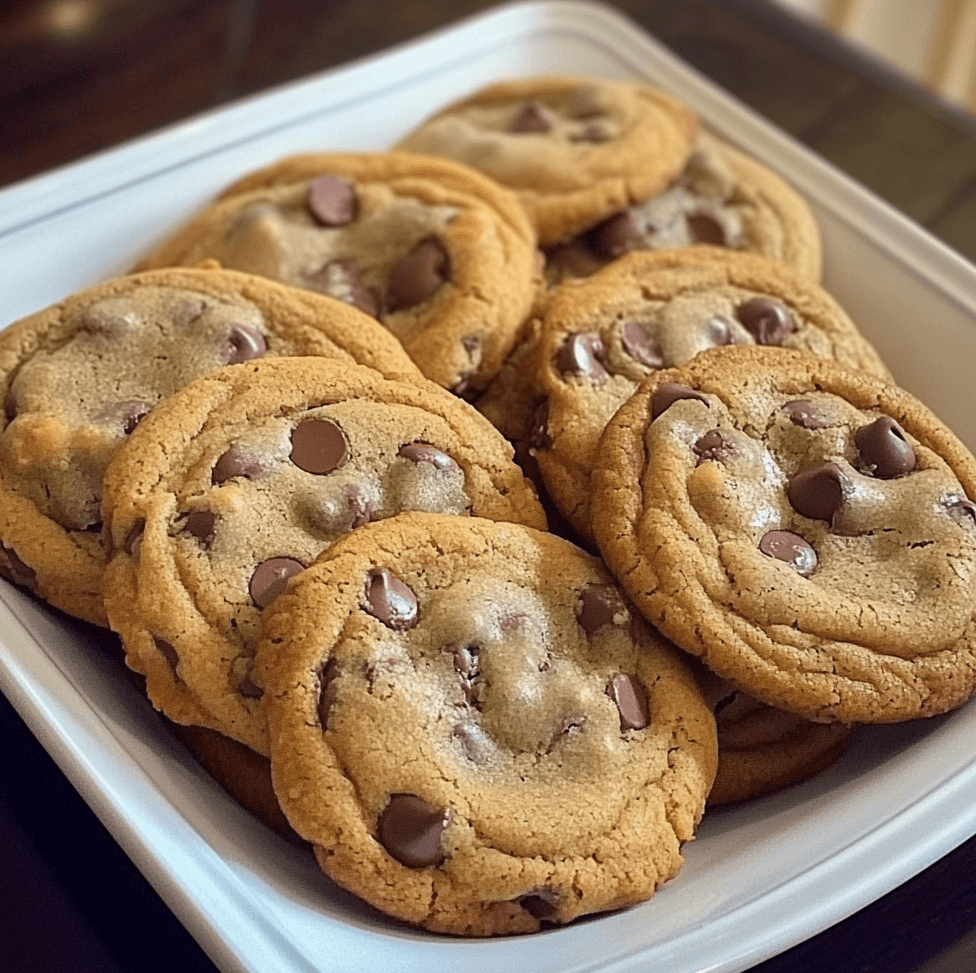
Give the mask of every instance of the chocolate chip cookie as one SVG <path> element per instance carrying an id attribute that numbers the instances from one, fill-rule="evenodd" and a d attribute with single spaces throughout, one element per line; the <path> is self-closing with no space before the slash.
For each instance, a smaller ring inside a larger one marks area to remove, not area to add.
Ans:
<path id="1" fill-rule="evenodd" d="M 727 345 L 771 345 L 798 349 L 888 379 L 890 372 L 844 310 L 821 287 L 778 262 L 755 255 L 713 247 L 696 247 L 662 252 L 641 251 L 628 254 L 586 279 L 567 282 L 552 291 L 545 307 L 533 366 L 524 370 L 534 384 L 536 416 L 528 437 L 546 486 L 558 509 L 585 538 L 590 535 L 590 472 L 599 458 L 598 441 L 608 420 L 644 378 L 656 370 L 680 364 L 705 349 Z"/>
<path id="2" fill-rule="evenodd" d="M 528 213 L 543 247 L 564 243 L 614 213 L 665 190 L 684 169 L 697 128 L 697 117 L 678 99 L 651 86 L 590 77 L 536 76 L 493 84 L 442 108 L 397 144 L 400 149 L 451 158 L 474 167 L 513 190 Z"/>
<path id="3" fill-rule="evenodd" d="M 511 524 L 427 514 L 403 514 L 341 538 L 266 611 L 254 679 L 264 686 L 275 789 L 292 826 L 314 846 L 320 866 L 332 879 L 392 916 L 431 930 L 478 936 L 528 932 L 645 900 L 682 865 L 681 845 L 692 837 L 716 768 L 714 720 L 683 657 L 627 606 L 601 562 L 556 536 Z"/>
<path id="4" fill-rule="evenodd" d="M 976 459 L 922 403 L 900 388 L 813 356 L 778 348 L 732 347 L 708 351 L 679 367 L 652 373 L 606 426 L 593 479 L 593 528 L 606 561 L 649 621 L 719 675 L 758 700 L 816 721 L 891 722 L 946 712 L 967 700 L 976 688 Z"/>
<path id="5" fill-rule="evenodd" d="M 587 274 L 632 250 L 663 250 L 703 244 L 758 254 L 785 263 L 802 276 L 819 282 L 822 272 L 822 245 L 819 225 L 807 201 L 781 177 L 745 153 L 704 131 L 700 132 L 683 172 L 666 190 L 610 214 L 572 240 L 547 250 L 545 273 L 550 283 Z"/>
<path id="6" fill-rule="evenodd" d="M 387 381 L 373 370 L 315 357 L 256 361 L 200 379 L 167 399 L 135 429 L 106 472 L 103 505 L 113 555 L 104 576 L 104 599 L 111 627 L 121 635 L 130 667 L 146 675 L 149 698 L 172 720 L 215 728 L 265 754 L 268 746 L 260 696 L 250 673 L 262 611 L 283 591 L 288 581 L 341 535 L 406 509 L 516 521 L 544 529 L 546 521 L 533 490 L 512 460 L 512 447 L 471 406 L 432 383 Z"/>
<path id="7" fill-rule="evenodd" d="M 401 153 L 300 154 L 243 177 L 140 263 L 140 267 L 195 263 L 211 257 L 228 266 L 345 300 L 382 321 L 428 378 L 468 399 L 486 387 L 505 359 L 541 285 L 534 234 L 520 205 L 508 191 L 473 169 L 446 160 Z"/>
<path id="8" fill-rule="evenodd" d="M 82 291 L 11 325 L 0 333 L 0 391 L 4 404 L 0 448 L 0 574 L 27 587 L 62 610 L 97 624 L 107 624 L 100 597 L 100 578 L 106 557 L 101 530 L 101 480 L 108 462 L 147 412 L 167 395 L 193 379 L 221 367 L 266 356 L 325 355 L 378 368 L 388 374 L 419 377 L 419 373 L 397 342 L 371 319 L 345 304 L 316 294 L 304 295 L 257 277 L 210 268 L 156 271 L 119 278 Z"/>

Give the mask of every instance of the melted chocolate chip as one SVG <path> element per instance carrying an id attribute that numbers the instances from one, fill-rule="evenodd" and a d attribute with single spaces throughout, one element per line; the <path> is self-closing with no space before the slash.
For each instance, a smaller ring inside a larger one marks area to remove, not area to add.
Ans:
<path id="1" fill-rule="evenodd" d="M 324 175 L 313 180 L 309 186 L 306 199 L 307 209 L 316 221 L 325 226 L 339 226 L 347 224 L 356 217 L 356 201 L 355 192 L 351 184 L 342 178 L 332 175 Z"/>
<path id="2" fill-rule="evenodd" d="M 412 628 L 418 622 L 418 603 L 414 592 L 405 584 L 397 579 L 385 568 L 370 570 L 366 590 L 366 601 L 362 608 L 393 630 L 400 631 Z"/>
<path id="3" fill-rule="evenodd" d="M 794 510 L 806 517 L 831 523 L 836 513 L 844 502 L 846 478 L 840 467 L 835 462 L 825 462 L 816 467 L 803 470 L 792 476 L 787 485 L 787 496 Z"/>
<path id="4" fill-rule="evenodd" d="M 620 726 L 622 731 L 642 729 L 648 726 L 650 721 L 648 701 L 645 693 L 637 678 L 631 675 L 620 673 L 612 678 L 606 688 L 606 694 L 616 703 L 620 717 Z"/>
<path id="5" fill-rule="evenodd" d="M 124 435 L 130 435 L 139 423 L 149 412 L 150 408 L 147 403 L 139 401 L 124 404 L 122 415 L 122 429 Z"/>
<path id="6" fill-rule="evenodd" d="M 706 324 L 706 329 L 714 345 L 719 346 L 733 345 L 737 343 L 733 322 L 726 315 L 716 314 L 709 318 Z"/>
<path id="7" fill-rule="evenodd" d="M 534 918 L 538 920 L 550 919 L 556 915 L 558 911 L 560 900 L 559 891 L 552 889 L 542 888 L 520 897 L 517 901 L 519 905 Z"/>
<path id="8" fill-rule="evenodd" d="M 449 257 L 442 243 L 433 235 L 420 241 L 391 268 L 387 281 L 384 305 L 387 312 L 394 312 L 411 308 L 432 296 L 450 277 L 451 271 Z"/>
<path id="9" fill-rule="evenodd" d="M 242 325 L 235 325 L 229 332 L 225 349 L 224 356 L 228 364 L 235 364 L 261 357 L 267 351 L 267 344 L 263 335 L 255 329 Z"/>
<path id="10" fill-rule="evenodd" d="M 329 717 L 337 696 L 336 680 L 341 673 L 335 658 L 330 658 L 320 671 L 319 676 L 319 695 L 316 709 L 320 726 L 324 731 L 329 728 Z"/>
<path id="11" fill-rule="evenodd" d="M 617 624 L 616 618 L 625 621 L 629 617 L 622 597 L 614 585 L 593 583 L 587 585 L 581 590 L 576 611 L 577 621 L 591 640 L 603 627 Z"/>
<path id="12" fill-rule="evenodd" d="M 587 234 L 586 241 L 589 247 L 600 257 L 606 260 L 613 260 L 634 249 L 640 244 L 641 238 L 640 228 L 635 213 L 629 208 L 615 214 L 595 227 Z"/>
<path id="13" fill-rule="evenodd" d="M 960 496 L 953 496 L 946 498 L 943 502 L 947 511 L 952 519 L 959 523 L 970 527 L 976 525 L 976 505 L 967 498 Z"/>
<path id="14" fill-rule="evenodd" d="M 398 451 L 398 455 L 416 463 L 426 463 L 441 471 L 454 470 L 458 469 L 456 462 L 444 452 L 428 444 L 421 442 L 416 442 L 402 445 Z"/>
<path id="15" fill-rule="evenodd" d="M 492 748 L 490 741 L 482 728 L 475 723 L 458 723 L 453 726 L 451 732 L 452 738 L 460 742 L 466 757 L 473 762 L 482 763 L 490 757 Z"/>
<path id="16" fill-rule="evenodd" d="M 213 468 L 211 480 L 215 486 L 237 477 L 251 479 L 259 475 L 265 469 L 258 458 L 250 454 L 243 452 L 232 447 L 219 457 Z"/>
<path id="17" fill-rule="evenodd" d="M 341 258 L 326 262 L 318 271 L 307 277 L 308 284 L 312 288 L 351 305 L 373 317 L 377 317 L 379 313 L 379 303 L 375 294 L 363 284 L 360 278 L 358 265 L 353 258 Z"/>
<path id="18" fill-rule="evenodd" d="M 545 133 L 551 129 L 552 121 L 549 111 L 541 104 L 533 99 L 524 104 L 509 124 L 508 131 L 515 134 L 534 133 Z"/>
<path id="19" fill-rule="evenodd" d="M 343 466 L 349 457 L 345 437 L 340 427 L 331 420 L 312 418 L 302 421 L 293 429 L 291 436 L 292 449 L 290 455 L 291 461 L 302 470 L 315 475 L 324 475 L 330 473 Z"/>
<path id="20" fill-rule="evenodd" d="M 814 405 L 807 400 L 796 400 L 787 403 L 782 407 L 787 413 L 791 422 L 795 425 L 808 430 L 815 430 L 825 428 L 826 424 Z"/>
<path id="21" fill-rule="evenodd" d="M 888 479 L 906 475 L 914 470 L 916 463 L 915 453 L 911 445 L 906 441 L 904 430 L 892 417 L 882 416 L 873 422 L 859 428 L 855 433 L 855 443 L 859 452 L 864 471 L 878 478 Z"/>
<path id="22" fill-rule="evenodd" d="M 699 458 L 698 462 L 713 461 L 722 462 L 735 451 L 734 441 L 719 429 L 715 428 L 707 432 L 697 440 L 693 447 L 693 451 Z"/>
<path id="23" fill-rule="evenodd" d="M 759 345 L 780 345 L 785 338 L 795 330 L 795 323 L 788 309 L 781 303 L 765 298 L 755 297 L 738 306 L 735 310 L 736 317 Z"/>
<path id="24" fill-rule="evenodd" d="M 400 793 L 391 795 L 388 803 L 377 819 L 377 837 L 380 843 L 396 861 L 411 869 L 439 865 L 444 859 L 445 855 L 442 845 L 443 834 L 451 819 L 451 809 L 438 808 L 416 795 Z"/>
<path id="25" fill-rule="evenodd" d="M 763 535 L 759 543 L 759 549 L 763 554 L 791 565 L 802 577 L 809 577 L 814 571 L 818 562 L 816 553 L 810 544 L 794 532 L 783 530 L 772 530 Z"/>
<path id="26" fill-rule="evenodd" d="M 263 609 L 278 597 L 285 589 L 288 579 L 303 571 L 305 567 L 300 561 L 286 557 L 274 557 L 266 560 L 259 564 L 253 573 L 249 585 L 249 592 L 252 600 L 258 608 Z"/>
<path id="27" fill-rule="evenodd" d="M 212 511 L 204 509 L 198 509 L 181 514 L 177 521 L 178 526 L 181 532 L 187 534 L 201 542 L 206 548 L 213 541 L 215 529 L 216 517 Z"/>
<path id="28" fill-rule="evenodd" d="M 726 235 L 722 225 L 713 214 L 705 211 L 699 211 L 686 214 L 686 222 L 691 238 L 695 243 L 722 246 L 726 246 Z"/>
<path id="29" fill-rule="evenodd" d="M 588 378 L 595 384 L 603 384 L 609 375 L 602 362 L 605 351 L 603 343 L 597 335 L 577 333 L 566 338 L 558 354 L 558 369 L 563 374 L 573 374 Z"/>
<path id="30" fill-rule="evenodd" d="M 702 401 L 706 406 L 710 407 L 708 400 L 702 393 L 689 387 L 671 383 L 666 383 L 657 388 L 652 395 L 651 410 L 652 421 L 658 417 L 677 401 L 687 399 Z"/>
<path id="31" fill-rule="evenodd" d="M 643 325 L 635 321 L 630 321 L 625 323 L 621 329 L 621 343 L 624 350 L 637 361 L 652 368 L 661 368 L 664 363 L 663 354 L 649 332 Z"/>

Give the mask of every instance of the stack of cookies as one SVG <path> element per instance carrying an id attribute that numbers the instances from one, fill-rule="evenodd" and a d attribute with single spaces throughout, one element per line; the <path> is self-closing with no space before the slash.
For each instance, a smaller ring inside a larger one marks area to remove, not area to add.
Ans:
<path id="1" fill-rule="evenodd" d="M 676 874 L 706 808 L 750 799 L 808 778 L 841 756 L 857 724 L 902 721 L 950 711 L 976 693 L 976 460 L 924 405 L 897 387 L 880 356 L 822 284 L 820 231 L 806 202 L 777 175 L 707 132 L 677 99 L 645 85 L 561 76 L 500 83 L 440 109 L 387 153 L 305 153 L 242 176 L 123 276 L 76 294 L 0 332 L 4 422 L 0 436 L 0 573 L 63 611 L 118 632 L 128 665 L 144 676 L 147 695 L 219 781 L 273 826 L 309 844 L 325 875 L 391 916 L 433 931 L 475 936 L 522 933 L 642 902 Z"/>

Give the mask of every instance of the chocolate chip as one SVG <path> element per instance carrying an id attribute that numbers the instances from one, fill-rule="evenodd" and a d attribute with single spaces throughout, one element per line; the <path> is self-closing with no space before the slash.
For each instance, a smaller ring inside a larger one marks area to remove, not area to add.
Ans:
<path id="1" fill-rule="evenodd" d="M 285 590 L 288 579 L 300 573 L 305 567 L 300 561 L 287 557 L 275 557 L 266 560 L 259 564 L 253 573 L 249 585 L 249 592 L 252 600 L 258 608 L 264 609 Z"/>
<path id="2" fill-rule="evenodd" d="M 528 436 L 528 443 L 531 448 L 538 449 L 549 449 L 552 444 L 552 439 L 548 431 L 549 414 L 550 409 L 548 400 L 544 400 L 536 409 L 533 418 Z"/>
<path id="3" fill-rule="evenodd" d="M 267 344 L 263 335 L 255 329 L 242 325 L 236 325 L 230 329 L 224 354 L 227 364 L 234 364 L 259 358 L 267 351 Z"/>
<path id="4" fill-rule="evenodd" d="M 705 396 L 698 391 L 689 387 L 667 382 L 655 390 L 652 396 L 651 409 L 652 421 L 658 417 L 677 401 L 687 399 L 691 399 L 700 401 L 710 408 L 710 404 Z"/>
<path id="5" fill-rule="evenodd" d="M 309 212 L 323 226 L 339 226 L 347 224 L 356 217 L 356 203 L 355 192 L 351 184 L 342 178 L 332 175 L 324 175 L 313 180 L 309 186 L 306 198 L 306 205 Z"/>
<path id="6" fill-rule="evenodd" d="M 606 260 L 613 260 L 638 247 L 641 241 L 641 231 L 634 210 L 627 208 L 613 215 L 589 231 L 586 237 L 586 243 L 598 256 Z"/>
<path id="7" fill-rule="evenodd" d="M 581 590 L 576 610 L 577 621 L 591 640 L 603 627 L 618 624 L 618 620 L 623 621 L 629 617 L 622 597 L 614 585 L 593 583 L 587 585 Z"/>
<path id="8" fill-rule="evenodd" d="M 213 540 L 216 520 L 216 516 L 212 511 L 204 509 L 197 509 L 181 514 L 177 519 L 177 525 L 180 531 L 197 539 L 207 548 Z"/>
<path id="9" fill-rule="evenodd" d="M 350 513 L 350 529 L 358 528 L 374 520 L 375 505 L 372 501 L 364 499 L 363 491 L 354 484 L 348 484 L 345 491 Z"/>
<path id="10" fill-rule="evenodd" d="M 961 524 L 972 526 L 976 523 L 976 505 L 967 498 L 960 496 L 951 496 L 943 500 L 943 502 L 951 518 Z"/>
<path id="11" fill-rule="evenodd" d="M 795 425 L 808 430 L 813 430 L 825 428 L 826 424 L 816 408 L 811 402 L 804 400 L 797 400 L 786 403 L 783 408 L 787 413 L 791 422 Z"/>
<path id="12" fill-rule="evenodd" d="M 238 680 L 237 687 L 237 692 L 243 697 L 249 699 L 260 699 L 263 695 L 263 690 L 253 681 L 250 669 Z"/>
<path id="13" fill-rule="evenodd" d="M 766 555 L 789 564 L 803 577 L 809 577 L 814 571 L 818 562 L 816 553 L 810 544 L 794 532 L 783 530 L 772 530 L 763 535 L 759 543 L 759 550 Z"/>
<path id="14" fill-rule="evenodd" d="M 693 447 L 693 451 L 699 458 L 699 463 L 707 461 L 722 462 L 735 451 L 734 441 L 719 429 L 715 428 L 707 432 L 697 440 Z"/>
<path id="15" fill-rule="evenodd" d="M 452 653 L 455 671 L 465 680 L 471 681 L 480 674 L 480 661 L 481 643 L 473 642 L 450 647 L 445 650 Z"/>
<path id="16" fill-rule="evenodd" d="M 323 730 L 327 730 L 331 711 L 337 697 L 337 687 L 335 683 L 341 672 L 338 664 L 333 656 L 321 669 L 319 675 L 319 693 L 317 707 L 317 713 L 320 725 Z"/>
<path id="17" fill-rule="evenodd" d="M 620 673 L 612 678 L 606 688 L 606 693 L 617 705 L 620 718 L 620 727 L 622 731 L 646 728 L 650 722 L 648 702 L 644 690 L 636 678 L 632 675 Z"/>
<path id="18" fill-rule="evenodd" d="M 803 470 L 791 477 L 787 485 L 787 496 L 794 510 L 806 517 L 831 523 L 834 516 L 844 501 L 846 478 L 840 467 L 835 462 L 825 462 L 816 467 Z"/>
<path id="19" fill-rule="evenodd" d="M 123 543 L 123 551 L 131 556 L 135 555 L 140 544 L 146 527 L 146 522 L 144 518 L 138 518 L 133 525 L 126 537 Z"/>
<path id="20" fill-rule="evenodd" d="M 558 891 L 553 889 L 543 888 L 522 896 L 517 900 L 518 904 L 534 918 L 538 920 L 550 919 L 557 914 L 560 901 L 560 895 Z"/>
<path id="21" fill-rule="evenodd" d="M 418 622 L 418 603 L 414 592 L 405 584 L 392 576 L 387 568 L 379 568 L 370 570 L 366 590 L 366 601 L 362 608 L 393 630 L 400 631 L 412 628 Z"/>
<path id="22" fill-rule="evenodd" d="M 609 375 L 601 360 L 605 353 L 604 345 L 598 335 L 576 333 L 566 338 L 558 354 L 558 369 L 563 374 L 574 374 L 588 378 L 595 384 L 603 384 Z"/>
<path id="23" fill-rule="evenodd" d="M 761 297 L 755 297 L 739 305 L 735 310 L 736 317 L 759 345 L 780 345 L 785 338 L 795 330 L 795 323 L 788 309 L 782 303 Z"/>
<path id="24" fill-rule="evenodd" d="M 398 451 L 398 455 L 416 463 L 426 463 L 432 466 L 437 470 L 442 471 L 454 470 L 458 469 L 456 462 L 444 452 L 428 444 L 421 442 L 416 442 L 402 445 Z"/>
<path id="25" fill-rule="evenodd" d="M 165 640 L 160 637 L 152 635 L 154 646 L 158 650 L 174 673 L 177 674 L 179 662 L 179 655 L 175 647 L 169 641 Z"/>
<path id="26" fill-rule="evenodd" d="M 431 236 L 422 240 L 391 268 L 387 280 L 384 305 L 387 312 L 394 312 L 410 308 L 432 296 L 450 277 L 450 261 L 444 246 L 436 237 Z"/>
<path id="27" fill-rule="evenodd" d="M 664 363 L 663 354 L 652 336 L 643 325 L 635 321 L 627 321 L 621 329 L 621 343 L 624 350 L 637 361 L 652 368 L 662 367 Z"/>
<path id="28" fill-rule="evenodd" d="M 722 224 L 716 219 L 714 215 L 705 211 L 698 211 L 686 214 L 685 219 L 691 238 L 695 243 L 722 246 L 726 246 L 726 235 Z"/>
<path id="29" fill-rule="evenodd" d="M 550 131 L 552 124 L 551 115 L 545 107 L 535 100 L 530 100 L 524 104 L 509 124 L 508 131 L 515 134 L 532 133 L 544 133 Z"/>
<path id="30" fill-rule="evenodd" d="M 706 330 L 714 345 L 719 346 L 733 345 L 737 343 L 733 322 L 724 315 L 717 314 L 710 317 L 706 323 Z"/>
<path id="31" fill-rule="evenodd" d="M 336 423 L 326 419 L 311 418 L 301 421 L 293 430 L 291 436 L 292 449 L 290 455 L 291 461 L 302 470 L 317 475 L 324 475 L 330 473 L 343 466 L 348 458 L 346 439 L 341 429 Z"/>
<path id="32" fill-rule="evenodd" d="M 442 845 L 442 836 L 451 819 L 451 809 L 438 808 L 414 794 L 400 793 L 392 795 L 377 821 L 377 839 L 396 861 L 410 868 L 419 868 L 438 865 L 444 860 L 445 854 Z"/>
<path id="33" fill-rule="evenodd" d="M 4 545 L 0 545 L 0 568 L 3 574 L 16 584 L 33 590 L 36 583 L 36 571 L 24 562 L 14 550 Z"/>
<path id="34" fill-rule="evenodd" d="M 363 284 L 360 278 L 358 265 L 353 258 L 341 258 L 326 262 L 319 270 L 306 278 L 310 287 L 351 305 L 373 317 L 377 317 L 379 312 L 379 303 L 375 294 Z"/>
<path id="35" fill-rule="evenodd" d="M 459 723 L 452 726 L 451 735 L 452 739 L 458 740 L 463 748 L 466 757 L 473 762 L 482 763 L 490 757 L 492 750 L 491 743 L 486 734 L 476 723 Z"/>
<path id="36" fill-rule="evenodd" d="M 584 725 L 586 721 L 586 717 L 582 715 L 573 715 L 575 716 L 566 717 L 561 720 L 559 726 L 550 743 L 549 748 L 549 752 L 561 742 L 564 738 L 581 733 Z"/>
<path id="37" fill-rule="evenodd" d="M 916 463 L 916 457 L 913 448 L 906 440 L 904 430 L 892 417 L 882 416 L 872 423 L 862 426 L 855 432 L 855 443 L 860 454 L 863 470 L 877 478 L 888 479 L 908 474 L 914 470 Z"/>
<path id="38" fill-rule="evenodd" d="M 124 435 L 130 435 L 139 423 L 149 412 L 150 408 L 147 403 L 140 401 L 133 401 L 135 402 L 125 403 L 122 414 L 122 429 Z"/>
<path id="39" fill-rule="evenodd" d="M 251 479 L 259 475 L 264 469 L 263 465 L 254 455 L 246 453 L 232 447 L 220 456 L 213 467 L 211 480 L 215 486 L 237 477 Z"/>

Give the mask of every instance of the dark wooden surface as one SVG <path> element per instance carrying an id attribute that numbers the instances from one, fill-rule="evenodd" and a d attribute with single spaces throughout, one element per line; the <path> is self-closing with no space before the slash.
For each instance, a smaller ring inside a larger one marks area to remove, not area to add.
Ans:
<path id="1" fill-rule="evenodd" d="M 491 6 L 470 0 L 383 4 L 314 0 L 4 0 L 0 7 L 0 187 L 254 92 L 368 54 Z M 620 0 L 612 4 L 727 89 L 922 224 L 968 258 L 976 261 L 976 122 L 878 64 L 756 0 Z M 77 795 L 5 699 L 0 701 L 0 969 L 14 973 L 123 973 L 152 968 L 214 973 L 213 966 Z M 871 906 L 807 942 L 754 968 L 756 973 L 958 973 L 976 970 L 976 838 Z"/>

